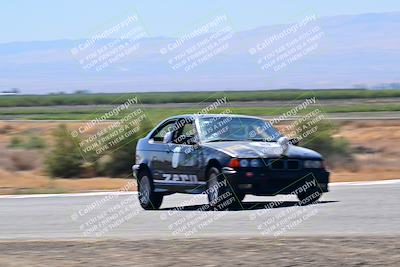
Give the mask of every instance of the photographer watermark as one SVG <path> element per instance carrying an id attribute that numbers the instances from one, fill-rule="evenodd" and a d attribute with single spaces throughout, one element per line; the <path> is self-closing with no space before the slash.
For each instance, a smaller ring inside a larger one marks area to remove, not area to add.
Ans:
<path id="1" fill-rule="evenodd" d="M 191 196 L 190 199 L 181 202 L 177 207 L 167 211 L 167 213 L 160 214 L 160 220 L 169 222 L 168 229 L 173 236 L 180 236 L 189 237 L 195 234 L 200 233 L 227 214 L 226 212 L 235 200 L 234 194 L 228 190 L 223 190 L 229 187 L 229 185 L 226 179 L 219 181 L 212 186 L 208 188 L 201 194 Z M 204 201 L 204 194 L 214 194 L 220 190 L 225 191 L 216 198 L 206 204 L 198 205 Z M 197 207 L 189 210 L 184 210 L 188 207 Z"/>
<path id="2" fill-rule="evenodd" d="M 299 98 L 294 103 L 282 108 L 287 110 L 282 113 L 282 114 L 274 116 L 261 126 L 257 126 L 249 132 L 249 137 L 252 139 L 262 141 L 252 143 L 253 150 L 259 157 L 263 158 L 274 157 L 278 158 L 284 155 L 288 152 L 289 145 L 295 145 L 301 142 L 306 143 L 318 136 L 320 130 L 322 135 L 326 128 L 328 119 L 318 102 L 317 98 L 314 95 L 313 97 Z M 286 140 L 283 139 L 284 136 Z"/>
<path id="3" fill-rule="evenodd" d="M 125 100 L 122 104 L 117 105 L 108 111 L 103 113 L 98 114 L 95 118 L 83 123 L 70 133 L 80 150 L 82 155 L 88 162 L 95 161 L 105 154 L 120 148 L 139 138 L 143 128 L 147 127 L 146 122 L 150 122 L 144 109 L 137 96 Z"/>
<path id="4" fill-rule="evenodd" d="M 305 179 L 301 184 L 290 192 L 290 194 L 284 196 L 278 201 L 271 202 L 265 205 L 263 209 L 257 210 L 256 212 L 249 215 L 250 220 L 258 222 L 257 228 L 263 236 L 271 236 L 278 237 L 297 227 L 314 216 L 319 212 L 315 204 L 317 199 L 322 195 L 322 191 L 315 178 L 310 180 Z M 291 198 L 293 195 L 298 196 L 302 194 L 304 195 L 299 202 L 288 207 L 281 207 L 286 203 L 292 203 Z"/>
<path id="5" fill-rule="evenodd" d="M 188 72 L 209 61 L 213 58 L 227 50 L 230 47 L 229 42 L 232 38 L 234 34 L 233 29 L 228 23 L 228 19 L 226 14 L 222 14 L 213 17 L 205 23 L 197 27 L 193 30 L 184 34 L 180 37 L 160 49 L 160 55 L 169 56 L 168 63 L 173 70 L 181 70 Z"/>
<path id="6" fill-rule="evenodd" d="M 84 237 L 100 237 L 122 225 L 136 216 L 143 210 L 137 200 L 137 194 L 129 192 L 136 187 L 136 183 L 132 181 L 126 184 L 116 192 L 108 194 L 100 199 L 94 201 L 85 206 L 72 214 L 70 217 L 72 221 L 80 223 L 79 228 Z"/>
<path id="7" fill-rule="evenodd" d="M 249 49 L 249 54 L 252 56 L 257 56 L 257 63 L 263 71 L 270 71 L 277 72 L 300 60 L 317 49 L 318 49 L 320 40 L 325 34 L 319 25 L 315 24 L 318 18 L 314 13 L 313 15 L 307 15 L 298 22 L 286 28 L 280 32 L 272 35 L 258 43 Z"/>
<path id="8" fill-rule="evenodd" d="M 76 58 L 84 70 L 93 70 L 99 72 L 131 55 L 140 48 L 142 39 L 148 36 L 144 28 L 140 23 L 137 14 L 132 14 L 121 20 L 117 23 L 108 28 L 101 31 L 95 34 L 83 42 L 70 49 L 71 54 Z"/>

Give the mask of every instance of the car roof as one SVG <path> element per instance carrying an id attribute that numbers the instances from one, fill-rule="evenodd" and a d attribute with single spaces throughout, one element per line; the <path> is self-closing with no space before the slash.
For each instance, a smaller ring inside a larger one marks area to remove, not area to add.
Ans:
<path id="1" fill-rule="evenodd" d="M 172 119 L 191 118 L 197 119 L 201 118 L 205 118 L 222 117 L 233 117 L 244 118 L 248 118 L 263 119 L 259 117 L 245 115 L 233 114 L 181 114 L 183 115 L 179 115 L 173 116 L 167 119 Z"/>

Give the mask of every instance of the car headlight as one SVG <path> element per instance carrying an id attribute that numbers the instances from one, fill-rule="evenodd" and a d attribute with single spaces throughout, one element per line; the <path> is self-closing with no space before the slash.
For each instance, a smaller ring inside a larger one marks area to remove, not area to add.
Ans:
<path id="1" fill-rule="evenodd" d="M 256 159 L 252 159 L 250 162 L 251 167 L 260 167 L 261 165 L 261 164 L 260 160 Z"/>
<path id="2" fill-rule="evenodd" d="M 305 160 L 304 163 L 304 168 L 323 168 L 323 164 L 321 160 Z"/>
<path id="3" fill-rule="evenodd" d="M 227 166 L 232 168 L 245 167 L 258 167 L 262 166 L 262 161 L 258 159 L 242 159 L 235 158 L 231 159 Z"/>
<path id="4" fill-rule="evenodd" d="M 241 159 L 240 162 L 240 167 L 248 167 L 249 165 L 249 161 L 246 159 Z"/>

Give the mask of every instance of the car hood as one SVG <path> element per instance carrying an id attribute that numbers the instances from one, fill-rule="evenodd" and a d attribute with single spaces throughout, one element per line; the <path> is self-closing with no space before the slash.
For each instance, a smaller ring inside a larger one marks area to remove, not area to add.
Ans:
<path id="1" fill-rule="evenodd" d="M 225 153 L 233 157 L 244 158 L 256 158 L 260 157 L 265 158 L 269 158 L 278 157 L 284 155 L 291 158 L 323 158 L 320 154 L 312 150 L 305 148 L 293 145 L 289 145 L 287 150 L 285 151 L 280 145 L 275 142 L 257 142 L 235 141 L 228 142 L 219 142 L 207 143 L 203 144 L 203 146 L 215 149 Z"/>

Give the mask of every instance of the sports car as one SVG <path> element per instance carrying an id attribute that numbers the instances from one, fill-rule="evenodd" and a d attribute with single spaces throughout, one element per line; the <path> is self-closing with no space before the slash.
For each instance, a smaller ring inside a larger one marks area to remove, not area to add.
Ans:
<path id="1" fill-rule="evenodd" d="M 289 139 L 281 134 L 270 122 L 260 118 L 248 116 L 225 114 L 196 114 L 170 117 L 160 123 L 143 138 L 138 140 L 136 150 L 136 161 L 132 168 L 134 176 L 138 180 L 139 202 L 144 209 L 157 209 L 161 207 L 163 197 L 174 193 L 207 194 L 210 207 L 222 209 L 240 205 L 246 194 L 265 196 L 272 196 L 280 194 L 296 194 L 302 204 L 307 204 L 317 201 L 321 196 L 323 192 L 328 192 L 329 172 L 326 170 L 323 157 L 318 153 L 312 150 L 298 146 L 294 139 Z"/>

